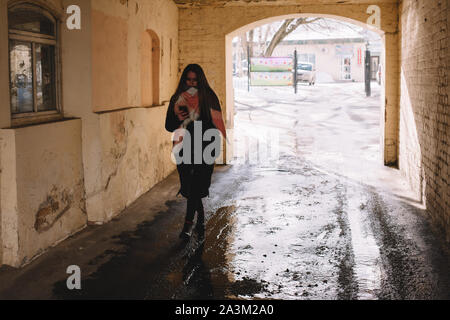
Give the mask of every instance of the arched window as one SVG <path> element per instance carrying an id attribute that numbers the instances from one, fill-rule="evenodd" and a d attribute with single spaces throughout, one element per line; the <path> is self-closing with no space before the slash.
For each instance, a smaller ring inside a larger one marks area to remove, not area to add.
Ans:
<path id="1" fill-rule="evenodd" d="M 142 105 L 145 106 L 160 105 L 160 55 L 161 55 L 160 42 L 158 35 L 152 30 L 147 30 L 142 33 L 141 40 L 141 93 Z"/>
<path id="2" fill-rule="evenodd" d="M 30 4 L 21 4 L 9 8 L 8 11 L 10 82 L 11 113 L 13 119 L 39 115 L 55 114 L 59 113 L 58 74 L 58 60 L 57 23 L 55 18 L 46 10 L 38 6 Z"/>

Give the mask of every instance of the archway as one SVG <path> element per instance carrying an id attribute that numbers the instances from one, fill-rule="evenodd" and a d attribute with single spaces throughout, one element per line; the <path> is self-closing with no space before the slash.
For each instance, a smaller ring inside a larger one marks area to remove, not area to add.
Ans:
<path id="1" fill-rule="evenodd" d="M 233 113 L 234 115 L 234 96 L 232 66 L 232 41 L 234 37 L 250 30 L 266 24 L 290 18 L 296 18 L 317 17 L 330 18 L 350 23 L 375 32 L 381 37 L 383 45 L 381 54 L 382 66 L 382 74 L 385 75 L 382 79 L 381 88 L 380 121 L 380 133 L 381 157 L 385 165 L 392 166 L 396 166 L 398 162 L 398 107 L 396 91 L 392 89 L 397 82 L 397 75 L 391 66 L 392 60 L 386 58 L 386 53 L 396 49 L 392 48 L 393 42 L 387 41 L 386 34 L 383 30 L 375 28 L 367 24 L 355 19 L 339 16 L 327 14 L 295 14 L 276 16 L 259 20 L 240 27 L 229 33 L 225 37 L 226 65 L 226 94 L 227 128 L 231 129 L 234 128 Z M 228 145 L 226 154 L 227 162 L 233 157 L 232 153 L 233 145 Z M 391 87 L 391 90 L 386 90 L 387 85 Z"/>
<path id="2" fill-rule="evenodd" d="M 227 129 L 233 129 L 233 110 L 231 77 L 227 70 L 231 70 L 231 43 L 234 33 L 285 17 L 312 16 L 325 16 L 361 25 L 365 25 L 372 14 L 368 10 L 370 6 L 376 5 L 380 14 L 380 31 L 385 50 L 384 104 L 381 119 L 382 131 L 381 135 L 384 164 L 396 166 L 398 158 L 399 132 L 399 26 L 398 15 L 399 9 L 396 2 L 375 1 L 371 4 L 344 3 L 337 3 L 323 4 L 295 4 L 288 2 L 278 5 L 272 5 L 259 3 L 249 4 L 237 4 L 224 6 L 201 4 L 195 5 L 185 4 L 178 4 L 184 9 L 180 11 L 179 41 L 180 55 L 179 71 L 190 63 L 199 63 L 204 69 L 210 83 L 218 95 L 224 110 L 226 121 Z M 224 145 L 226 163 L 232 156 L 231 147 Z"/>

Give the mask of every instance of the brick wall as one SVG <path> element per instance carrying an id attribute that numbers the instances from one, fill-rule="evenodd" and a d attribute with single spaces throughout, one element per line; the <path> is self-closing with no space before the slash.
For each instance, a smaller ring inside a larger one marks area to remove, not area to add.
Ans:
<path id="1" fill-rule="evenodd" d="M 434 221 L 446 231 L 447 240 L 450 240 L 450 219 L 449 156 L 450 132 L 449 128 L 450 112 L 448 102 L 449 89 L 448 85 L 449 63 L 449 29 L 450 9 L 448 0 L 403 0 L 400 7 L 401 57 L 401 79 L 400 86 L 401 90 L 400 107 L 400 138 L 399 163 L 401 171 L 408 179 L 412 187 L 422 198 L 426 204 L 428 212 Z"/>

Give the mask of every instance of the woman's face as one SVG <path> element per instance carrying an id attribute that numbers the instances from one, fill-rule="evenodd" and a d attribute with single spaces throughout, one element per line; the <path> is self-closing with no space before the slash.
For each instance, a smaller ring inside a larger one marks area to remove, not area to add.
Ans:
<path id="1" fill-rule="evenodd" d="M 197 87 L 198 83 L 197 76 L 194 72 L 190 71 L 189 71 L 187 75 L 186 84 L 189 87 Z"/>

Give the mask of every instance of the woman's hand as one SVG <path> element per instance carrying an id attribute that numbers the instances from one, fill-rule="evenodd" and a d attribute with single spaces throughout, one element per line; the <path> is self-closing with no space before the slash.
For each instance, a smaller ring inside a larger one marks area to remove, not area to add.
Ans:
<path id="1" fill-rule="evenodd" d="M 180 121 L 183 121 L 189 117 L 189 112 L 188 114 L 186 106 L 184 110 L 184 108 L 179 108 L 181 107 L 177 105 L 174 107 L 174 111 L 177 117 Z"/>
<path id="2" fill-rule="evenodd" d="M 185 119 L 189 118 L 189 114 L 187 112 L 183 111 L 184 112 L 179 113 L 177 116 L 180 121 L 184 121 Z"/>

